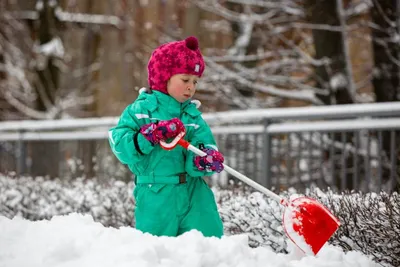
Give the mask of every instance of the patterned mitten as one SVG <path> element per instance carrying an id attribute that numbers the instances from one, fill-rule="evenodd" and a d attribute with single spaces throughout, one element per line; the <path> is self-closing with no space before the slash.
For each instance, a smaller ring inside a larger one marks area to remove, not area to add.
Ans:
<path id="1" fill-rule="evenodd" d="M 176 137 L 180 132 L 184 131 L 184 126 L 182 122 L 179 118 L 174 118 L 170 120 L 160 121 L 157 123 L 150 123 L 142 126 L 140 130 L 140 133 L 144 135 L 146 139 L 150 141 L 153 145 L 157 144 L 162 140 L 167 140 L 167 139 Z"/>
<path id="2" fill-rule="evenodd" d="M 214 171 L 220 173 L 224 168 L 223 164 L 224 160 L 224 159 L 223 155 L 219 152 L 215 150 L 207 148 L 204 148 L 203 151 L 208 154 L 205 156 L 196 156 L 194 159 L 194 163 L 198 170 L 203 171 L 209 171 L 207 172 Z"/>

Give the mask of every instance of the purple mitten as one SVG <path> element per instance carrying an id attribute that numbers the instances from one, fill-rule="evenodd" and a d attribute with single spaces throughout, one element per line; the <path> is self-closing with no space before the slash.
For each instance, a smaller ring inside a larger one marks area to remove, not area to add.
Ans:
<path id="1" fill-rule="evenodd" d="M 184 126 L 181 120 L 177 118 L 174 118 L 170 120 L 160 121 L 156 124 L 157 123 L 150 123 L 142 126 L 139 133 L 143 134 L 146 139 L 150 141 L 153 145 L 158 144 L 161 140 L 165 140 L 167 139 L 176 137 L 180 132 L 184 131 Z"/>
<path id="2" fill-rule="evenodd" d="M 222 163 L 224 162 L 224 158 L 222 154 L 219 152 L 215 150 L 207 148 L 203 149 L 203 151 L 208 155 L 204 156 L 196 156 L 194 159 L 194 163 L 197 168 L 201 171 L 205 170 L 209 172 L 211 171 L 215 171 L 219 174 L 224 168 L 224 167 Z"/>

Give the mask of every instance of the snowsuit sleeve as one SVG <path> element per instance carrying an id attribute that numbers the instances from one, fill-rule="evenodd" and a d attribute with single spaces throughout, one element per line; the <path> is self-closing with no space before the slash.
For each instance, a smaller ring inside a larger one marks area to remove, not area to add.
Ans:
<path id="1" fill-rule="evenodd" d="M 210 128 L 201 116 L 198 116 L 197 126 L 198 125 L 197 129 L 195 129 L 193 134 L 190 140 L 188 140 L 192 145 L 199 148 L 200 145 L 204 145 L 204 147 L 213 149 L 218 150 L 217 145 L 216 147 L 216 142 Z M 194 163 L 194 157 L 197 155 L 188 150 L 186 158 L 185 169 L 188 174 L 193 177 L 208 176 L 212 175 L 215 172 L 202 171 L 198 170 Z"/>
<path id="2" fill-rule="evenodd" d="M 132 104 L 125 109 L 121 115 L 117 125 L 109 130 L 109 141 L 112 151 L 121 163 L 130 165 L 135 164 L 145 159 L 150 152 L 155 148 L 140 132 L 141 126 L 145 124 L 150 123 L 150 119 L 148 110 L 142 107 L 140 101 Z"/>

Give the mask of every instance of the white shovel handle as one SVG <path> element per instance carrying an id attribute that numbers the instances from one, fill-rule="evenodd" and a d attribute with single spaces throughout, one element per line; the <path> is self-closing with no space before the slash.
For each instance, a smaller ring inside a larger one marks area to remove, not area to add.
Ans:
<path id="1" fill-rule="evenodd" d="M 261 185 L 246 176 L 242 174 L 225 164 L 223 164 L 224 168 L 224 170 L 255 189 L 274 199 L 278 202 L 282 204 L 284 204 L 284 199 L 279 196 Z M 200 156 L 204 156 L 207 155 L 205 152 L 190 144 L 188 144 L 187 149 L 191 151 Z M 181 140 L 179 143 L 181 146 L 183 142 Z"/>

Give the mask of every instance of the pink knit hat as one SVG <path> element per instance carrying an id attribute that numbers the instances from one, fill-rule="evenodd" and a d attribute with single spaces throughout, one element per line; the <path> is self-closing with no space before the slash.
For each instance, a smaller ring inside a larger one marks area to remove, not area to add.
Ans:
<path id="1" fill-rule="evenodd" d="M 167 82 L 174 74 L 192 74 L 201 77 L 205 68 L 205 64 L 201 53 L 199 49 L 199 45 L 196 37 L 191 36 L 181 41 L 177 41 L 164 44 L 155 49 L 150 58 L 148 65 L 148 81 L 150 88 L 167 94 Z"/>

